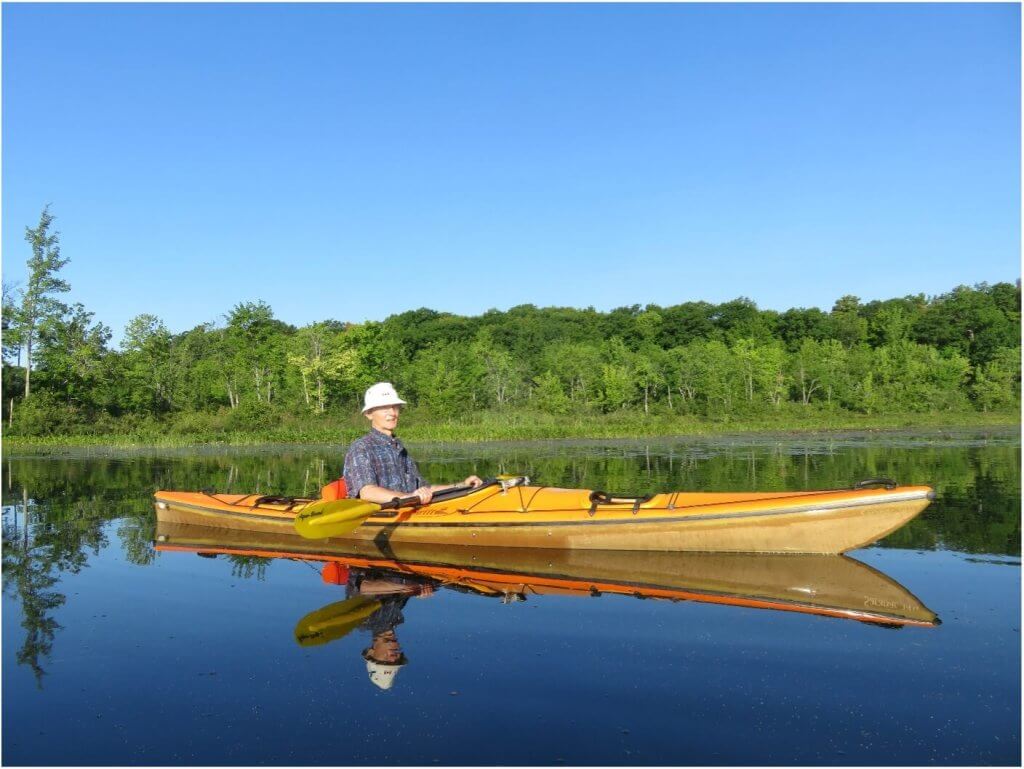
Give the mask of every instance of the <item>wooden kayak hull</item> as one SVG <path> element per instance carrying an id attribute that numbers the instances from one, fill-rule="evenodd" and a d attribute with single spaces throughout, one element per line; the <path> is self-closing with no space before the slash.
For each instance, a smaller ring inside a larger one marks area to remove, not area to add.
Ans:
<path id="1" fill-rule="evenodd" d="M 937 616 L 903 586 L 876 570 L 848 556 L 638 551 L 554 550 L 468 546 L 456 548 L 416 543 L 391 543 L 382 547 L 369 540 L 331 541 L 308 540 L 288 534 L 225 529 L 177 524 L 158 518 L 155 548 L 159 550 L 296 559 L 313 562 L 336 562 L 350 568 L 381 569 L 404 575 L 413 575 L 484 595 L 510 596 L 615 594 L 673 600 L 686 600 L 832 616 L 883 624 L 931 626 L 939 624 Z"/>
<path id="2" fill-rule="evenodd" d="M 380 542 L 557 549 L 722 552 L 839 553 L 875 542 L 915 518 L 930 502 L 934 492 L 925 486 L 806 492 L 732 493 L 677 493 L 657 495 L 641 503 L 592 504 L 589 491 L 522 486 L 505 490 L 493 487 L 449 501 L 372 516 L 344 539 Z M 256 495 L 220 495 L 189 492 L 157 491 L 154 501 L 162 521 L 282 534 L 294 533 L 294 518 L 311 500 L 264 501 Z"/>

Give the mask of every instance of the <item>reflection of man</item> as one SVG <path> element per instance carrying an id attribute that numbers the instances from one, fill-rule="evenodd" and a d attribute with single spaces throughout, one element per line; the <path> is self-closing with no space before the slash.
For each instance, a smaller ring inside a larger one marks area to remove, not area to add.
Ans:
<path id="1" fill-rule="evenodd" d="M 366 667 L 371 682 L 383 690 L 390 689 L 399 670 L 407 663 L 407 659 L 401 650 L 393 629 L 374 634 L 372 645 L 363 651 L 362 655 L 366 662 Z"/>
<path id="2" fill-rule="evenodd" d="M 372 633 L 372 642 L 362 653 L 371 682 L 383 690 L 390 689 L 399 671 L 408 661 L 401 649 L 394 628 L 404 622 L 403 609 L 411 595 L 426 597 L 433 593 L 432 583 L 388 572 L 351 569 L 346 589 L 347 594 L 378 598 L 381 607 L 360 624 Z"/>

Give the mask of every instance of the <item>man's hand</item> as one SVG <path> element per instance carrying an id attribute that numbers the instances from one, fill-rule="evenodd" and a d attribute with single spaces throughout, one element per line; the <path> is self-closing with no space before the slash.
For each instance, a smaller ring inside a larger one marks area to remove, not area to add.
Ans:
<path id="1" fill-rule="evenodd" d="M 433 493 L 429 486 L 424 486 L 415 490 L 413 494 L 419 498 L 421 503 L 425 505 L 431 501 Z"/>
<path id="2" fill-rule="evenodd" d="M 474 488 L 482 485 L 483 483 L 482 479 L 475 475 L 469 475 L 461 484 L 465 486 L 470 486 Z"/>

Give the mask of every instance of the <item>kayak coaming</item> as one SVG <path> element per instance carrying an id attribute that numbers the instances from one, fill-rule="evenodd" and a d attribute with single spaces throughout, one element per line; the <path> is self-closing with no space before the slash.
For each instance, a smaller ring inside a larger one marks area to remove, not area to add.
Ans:
<path id="1" fill-rule="evenodd" d="M 902 585 L 866 564 L 844 555 L 715 553 L 648 551 L 551 550 L 466 546 L 458 548 L 410 543 L 377 544 L 371 541 L 314 541 L 287 534 L 222 529 L 171 523 L 158 516 L 155 550 L 237 555 L 339 563 L 349 567 L 369 569 L 377 568 L 433 579 L 447 585 L 459 585 L 486 595 L 587 595 L 614 594 L 780 610 L 894 625 L 934 626 L 940 623 L 936 615 Z"/>
<path id="2" fill-rule="evenodd" d="M 489 486 L 464 495 L 420 507 L 377 513 L 343 539 L 499 547 L 530 547 L 566 549 L 837 553 L 870 544 L 908 522 L 927 506 L 934 494 L 928 486 L 875 489 L 780 492 L 674 492 L 621 503 L 597 504 L 587 490 L 521 486 Z M 294 517 L 315 500 L 298 498 L 281 501 L 256 495 L 220 495 L 203 492 L 158 491 L 154 496 L 159 514 L 167 521 L 232 529 L 294 534 Z"/>

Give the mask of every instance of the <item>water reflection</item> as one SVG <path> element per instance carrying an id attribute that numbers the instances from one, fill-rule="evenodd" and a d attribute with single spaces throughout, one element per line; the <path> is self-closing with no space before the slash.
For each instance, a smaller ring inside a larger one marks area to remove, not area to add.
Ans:
<path id="1" fill-rule="evenodd" d="M 445 481 L 512 470 L 538 475 L 544 483 L 566 487 L 595 486 L 642 493 L 670 488 L 724 490 L 756 488 L 770 490 L 840 487 L 852 479 L 887 474 L 907 483 L 926 482 L 935 486 L 939 497 L 922 515 L 878 544 L 906 550 L 948 550 L 985 555 L 1020 555 L 1020 436 L 1010 431 L 1004 435 L 983 435 L 974 440 L 904 439 L 878 436 L 862 439 L 735 440 L 577 444 L 550 442 L 543 444 L 424 448 L 421 466 L 429 476 Z M 118 549 L 131 567 L 145 567 L 153 560 L 154 519 L 150 497 L 156 488 L 187 488 L 289 494 L 310 494 L 336 473 L 342 449 L 269 447 L 261 450 L 218 450 L 109 455 L 93 451 L 71 457 L 6 456 L 2 482 L 3 591 L 18 609 L 4 618 L 23 629 L 15 659 L 33 672 L 37 687 L 42 686 L 54 644 L 68 620 L 69 578 Z M 257 576 L 266 567 L 266 559 L 238 557 L 232 565 L 237 577 Z M 515 596 L 505 584 L 489 588 L 464 580 L 443 586 Z M 527 592 L 553 589 L 534 572 Z M 630 592 L 622 586 L 604 592 Z"/>
<path id="2" fill-rule="evenodd" d="M 350 568 L 340 561 L 331 561 L 323 566 L 322 577 L 325 582 L 344 585 L 347 599 L 329 604 L 302 617 L 295 626 L 295 639 L 300 646 L 318 646 L 338 640 L 358 628 L 367 629 L 371 635 L 370 645 L 362 651 L 370 681 L 382 690 L 390 689 L 399 671 L 408 661 L 400 646 L 395 628 L 404 622 L 403 609 L 411 596 L 427 597 L 434 593 L 433 579 L 405 575 L 389 570 Z"/>
<path id="3" fill-rule="evenodd" d="M 897 436 L 873 435 L 860 438 L 733 439 L 645 442 L 502 444 L 421 447 L 417 452 L 423 472 L 439 482 L 454 482 L 471 473 L 486 477 L 508 472 L 528 475 L 542 485 L 569 488 L 607 488 L 621 493 L 644 494 L 669 490 L 771 491 L 843 488 L 866 477 L 891 477 L 905 485 L 924 484 L 936 489 L 937 499 L 922 515 L 881 542 L 882 547 L 1020 555 L 1020 434 L 1010 432 L 946 441 L 937 438 L 901 439 Z M 148 503 L 155 489 L 213 489 L 220 493 L 260 493 L 307 497 L 339 473 L 344 447 L 267 447 L 263 449 L 188 451 L 107 456 L 47 457 L 5 457 L 3 506 L 20 505 L 25 488 L 39 513 L 52 520 L 132 518 L 143 521 L 152 514 Z"/>
<path id="4" fill-rule="evenodd" d="M 362 651 L 370 681 L 382 689 L 390 688 L 407 660 L 395 629 L 404 621 L 403 608 L 412 597 L 428 597 L 442 588 L 508 602 L 541 599 L 547 595 L 597 597 L 607 594 L 670 601 L 692 601 L 851 619 L 891 628 L 907 626 L 933 627 L 941 623 L 938 617 L 903 585 L 852 557 L 834 556 L 547 550 L 401 545 L 384 552 L 371 542 L 330 542 L 307 540 L 291 535 L 239 531 L 157 522 L 155 550 L 229 557 L 237 563 L 252 559 L 295 559 L 320 565 L 320 579 L 343 588 L 345 597 L 309 612 L 299 619 L 293 633 L 300 646 L 321 646 L 338 640 L 361 628 L 371 634 L 371 643 Z"/>

